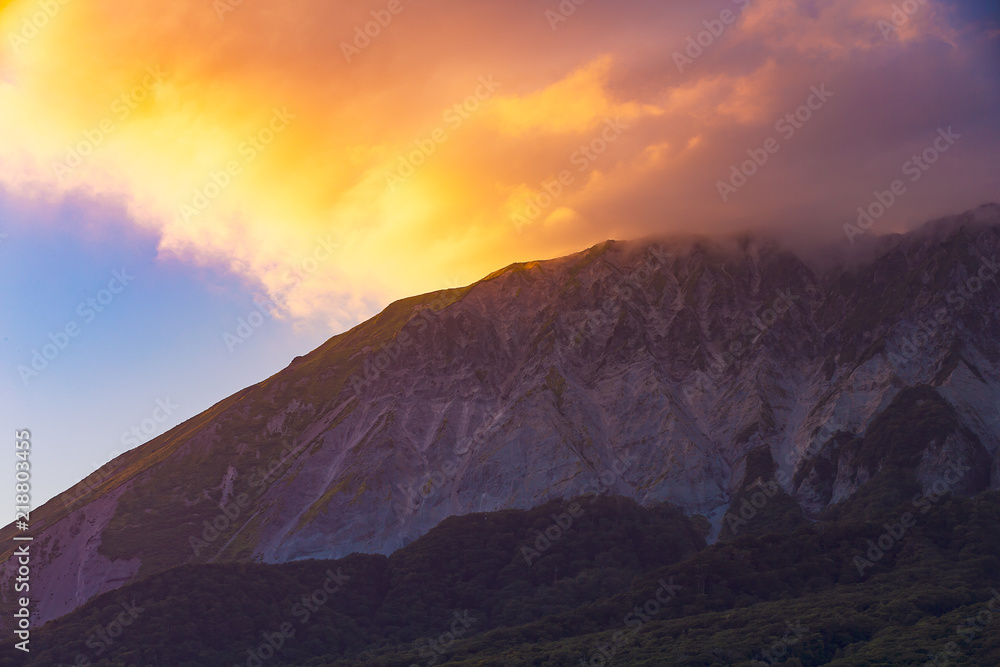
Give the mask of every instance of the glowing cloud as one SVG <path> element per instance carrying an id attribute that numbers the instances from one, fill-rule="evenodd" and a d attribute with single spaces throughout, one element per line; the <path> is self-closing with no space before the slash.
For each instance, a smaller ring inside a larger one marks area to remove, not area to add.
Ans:
<path id="1" fill-rule="evenodd" d="M 56 201 L 73 192 L 125 201 L 135 224 L 160 235 L 160 253 L 228 268 L 281 307 L 282 318 L 324 317 L 335 327 L 347 326 L 389 299 L 475 279 L 508 262 L 568 252 L 613 235 L 632 236 L 668 230 L 685 215 L 712 229 L 785 215 L 777 200 L 829 211 L 831 199 L 852 210 L 850 198 L 867 189 L 852 172 L 784 197 L 779 182 L 805 174 L 792 147 L 740 202 L 724 208 L 714 195 L 715 179 L 818 79 L 839 81 L 843 107 L 826 112 L 825 127 L 800 139 L 804 151 L 829 136 L 828 162 L 835 166 L 866 146 L 875 151 L 868 163 L 892 164 L 901 148 L 933 128 L 912 126 L 888 144 L 875 147 L 857 131 L 860 109 L 848 107 L 852 80 L 864 87 L 875 71 L 886 77 L 913 75 L 934 49 L 940 63 L 925 83 L 915 80 L 893 92 L 886 114 L 908 108 L 969 67 L 997 38 L 960 26 L 933 0 L 921 0 L 915 12 L 893 18 L 893 2 L 758 0 L 683 73 L 670 55 L 722 7 L 687 9 L 591 2 L 553 30 L 535 2 L 410 4 L 346 58 L 345 49 L 385 3 L 367 2 L 340 9 L 312 0 L 294 0 L 279 7 L 245 3 L 220 13 L 202 0 L 147 6 L 122 0 L 41 3 L 17 0 L 0 11 L 0 33 L 6 38 L 0 66 L 0 186 L 23 197 Z M 955 100 L 938 115 L 983 118 L 996 92 L 996 71 L 980 71 L 981 82 L 952 88 Z M 957 172 L 947 182 L 964 184 L 955 197 L 976 198 L 989 189 Z M 968 170 L 980 170 L 986 154 L 969 150 Z M 894 23 L 887 35 L 879 26 L 883 19 Z M 825 214 L 832 230 L 838 214 Z"/>

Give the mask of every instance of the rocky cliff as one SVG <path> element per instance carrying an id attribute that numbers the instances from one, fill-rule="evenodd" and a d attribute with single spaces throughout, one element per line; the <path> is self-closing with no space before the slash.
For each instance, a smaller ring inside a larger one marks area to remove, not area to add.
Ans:
<path id="1" fill-rule="evenodd" d="M 807 518 L 848 496 L 886 466 L 911 466 L 926 486 L 965 494 L 1000 486 L 1000 206 L 990 205 L 904 235 L 879 238 L 870 247 L 870 259 L 820 268 L 772 239 L 747 236 L 722 239 L 678 238 L 602 244 L 570 257 L 510 266 L 470 286 L 407 299 L 291 363 L 286 369 L 126 454 L 33 513 L 32 594 L 41 622 L 62 615 L 99 593 L 180 563 L 216 561 L 280 562 L 361 552 L 388 553 L 416 538 L 450 515 L 526 507 L 595 490 L 627 496 L 645 504 L 666 500 L 711 520 L 716 538 L 736 496 L 752 483 L 766 482 L 796 500 Z M 15 568 L 8 546 L 0 571 L 5 606 L 11 604 Z M 12 545 L 9 525 L 0 542 Z"/>

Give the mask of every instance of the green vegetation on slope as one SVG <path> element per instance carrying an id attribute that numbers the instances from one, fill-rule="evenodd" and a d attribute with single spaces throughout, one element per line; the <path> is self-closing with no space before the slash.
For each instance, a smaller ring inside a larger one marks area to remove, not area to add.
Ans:
<path id="1" fill-rule="evenodd" d="M 696 525 L 668 506 L 643 508 L 628 500 L 594 496 L 567 502 L 555 501 L 529 511 L 512 510 L 448 519 L 422 538 L 389 557 L 355 555 L 338 561 L 312 561 L 281 565 L 191 565 L 161 573 L 98 598 L 35 633 L 30 656 L 3 645 L 0 665 L 168 665 L 175 666 L 255 664 L 248 650 L 269 651 L 266 637 L 281 648 L 263 664 L 309 666 L 446 664 L 451 665 L 688 665 L 923 665 L 945 650 L 950 665 L 1000 665 L 1000 596 L 990 603 L 1000 585 L 1000 493 L 985 493 L 971 499 L 936 497 L 923 513 L 913 501 L 876 505 L 877 499 L 900 498 L 891 488 L 912 489 L 912 479 L 901 473 L 872 481 L 860 501 L 841 504 L 831 520 L 780 533 L 745 535 L 706 548 Z M 143 609 L 108 645 L 101 639 L 125 613 L 123 603 Z M 901 535 L 899 530 L 907 511 L 916 517 Z M 336 592 L 318 596 L 325 583 Z M 295 634 L 281 638 L 281 627 Z"/>

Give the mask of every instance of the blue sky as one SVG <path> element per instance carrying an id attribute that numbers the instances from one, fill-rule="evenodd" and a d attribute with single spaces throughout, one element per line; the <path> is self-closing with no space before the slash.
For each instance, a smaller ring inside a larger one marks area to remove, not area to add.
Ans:
<path id="1" fill-rule="evenodd" d="M 157 237 L 138 231 L 120 208 L 78 201 L 38 207 L 0 193 L 0 233 L 8 234 L 0 244 L 0 353 L 3 365 L 0 374 L 0 422 L 13 447 L 13 430 L 27 428 L 33 432 L 32 463 L 33 505 L 37 505 L 72 485 L 135 442 L 130 436 L 123 444 L 123 434 L 137 427 L 143 443 L 227 396 L 280 370 L 296 355 L 309 351 L 335 333 L 322 325 L 267 318 L 250 338 L 230 352 L 223 335 L 234 332 L 239 319 L 254 311 L 255 288 L 224 272 L 157 258 Z M 38 375 L 24 381 L 18 367 L 31 367 L 33 352 L 51 343 L 50 334 L 60 341 L 68 323 L 75 323 L 80 330 Z M 133 280 L 118 294 L 98 313 L 85 302 L 99 298 L 117 272 Z M 99 215 L 100 225 L 88 224 Z"/>

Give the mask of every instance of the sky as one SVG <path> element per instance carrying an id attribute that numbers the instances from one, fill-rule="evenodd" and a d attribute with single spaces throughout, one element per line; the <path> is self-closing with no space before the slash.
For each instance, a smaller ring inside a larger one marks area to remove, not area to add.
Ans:
<path id="1" fill-rule="evenodd" d="M 110 459 L 286 366 L 290 360 L 408 295 L 468 284 L 509 263 L 565 255 L 605 240 L 684 232 L 768 231 L 793 241 L 853 243 L 861 210 L 875 213 L 864 234 L 896 232 L 1000 198 L 1000 12 L 995 1 L 891 0 L 718 0 L 686 3 L 645 0 L 401 0 L 242 2 L 231 0 L 178 0 L 154 5 L 116 0 L 0 0 L 0 432 L 33 431 L 33 503 L 37 506 Z"/>

